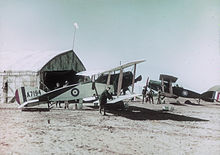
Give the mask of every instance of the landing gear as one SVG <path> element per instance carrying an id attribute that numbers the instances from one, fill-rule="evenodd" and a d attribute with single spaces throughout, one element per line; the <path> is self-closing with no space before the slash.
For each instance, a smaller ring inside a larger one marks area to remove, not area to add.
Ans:
<path id="1" fill-rule="evenodd" d="M 106 109 L 113 110 L 125 110 L 126 109 L 125 105 L 123 101 L 120 101 L 114 104 L 108 104 L 104 105 L 106 106 Z"/>
<path id="2" fill-rule="evenodd" d="M 191 101 L 187 100 L 186 99 L 185 104 L 192 104 Z"/>

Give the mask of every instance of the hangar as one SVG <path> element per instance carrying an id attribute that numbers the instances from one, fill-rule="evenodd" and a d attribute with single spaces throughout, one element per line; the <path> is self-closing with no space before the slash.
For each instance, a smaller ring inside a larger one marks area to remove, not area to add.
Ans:
<path id="1" fill-rule="evenodd" d="M 67 50 L 69 51 L 59 52 L 50 51 L 46 52 L 18 52 L 14 55 L 7 55 L 7 52 L 0 54 L 1 61 L 0 68 L 0 86 L 1 88 L 0 93 L 1 97 L 0 98 L 2 103 L 6 103 L 13 99 L 14 95 L 16 89 L 23 86 L 30 86 L 40 88 L 46 91 L 53 90 L 56 86 L 56 82 L 62 86 L 67 80 L 69 84 L 73 84 L 79 82 L 83 77 L 75 75 L 77 73 L 86 70 L 83 64 L 73 50 Z"/>
<path id="2" fill-rule="evenodd" d="M 217 102 L 220 102 L 220 85 L 216 85 L 212 87 L 207 91 L 215 92 L 214 96 L 215 95 L 214 97 Z"/>

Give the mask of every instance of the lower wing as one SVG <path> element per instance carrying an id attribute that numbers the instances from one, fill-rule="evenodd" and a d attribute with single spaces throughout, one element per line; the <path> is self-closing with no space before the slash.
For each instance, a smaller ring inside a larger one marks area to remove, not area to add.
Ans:
<path id="1" fill-rule="evenodd" d="M 133 94 L 129 95 L 122 95 L 118 97 L 116 97 L 114 98 L 113 96 L 113 100 L 108 100 L 107 102 L 108 104 L 112 104 L 122 101 L 122 100 L 131 99 L 135 97 L 142 95 L 140 94 Z"/>

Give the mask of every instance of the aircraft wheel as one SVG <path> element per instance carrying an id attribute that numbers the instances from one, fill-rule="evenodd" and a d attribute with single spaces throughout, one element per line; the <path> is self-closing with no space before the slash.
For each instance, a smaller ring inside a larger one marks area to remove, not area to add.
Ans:
<path id="1" fill-rule="evenodd" d="M 186 102 L 185 100 L 185 104 L 191 104 L 191 101 L 187 100 Z"/>
<path id="2" fill-rule="evenodd" d="M 124 110 L 125 109 L 124 102 L 122 101 L 118 101 L 120 102 L 117 102 L 113 104 L 106 104 L 106 109 L 113 110 Z"/>

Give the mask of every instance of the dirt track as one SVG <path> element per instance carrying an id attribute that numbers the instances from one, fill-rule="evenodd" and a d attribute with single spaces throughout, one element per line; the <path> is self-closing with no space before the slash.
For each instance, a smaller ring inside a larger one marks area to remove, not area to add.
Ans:
<path id="1" fill-rule="evenodd" d="M 0 104 L 0 150 L 1 154 L 133 154 L 209 154 L 220 154 L 220 105 L 201 102 L 203 104 L 187 105 L 183 104 L 179 105 L 167 104 L 160 105 L 142 104 L 139 102 L 132 102 L 128 111 L 109 111 L 107 116 L 103 116 L 99 115 L 98 110 L 90 107 L 84 107 L 83 110 L 68 110 L 55 108 L 48 112 L 24 112 L 16 109 L 17 104 Z M 175 107 L 172 112 L 165 112 L 161 111 L 163 106 Z"/>

